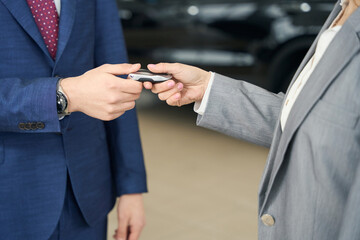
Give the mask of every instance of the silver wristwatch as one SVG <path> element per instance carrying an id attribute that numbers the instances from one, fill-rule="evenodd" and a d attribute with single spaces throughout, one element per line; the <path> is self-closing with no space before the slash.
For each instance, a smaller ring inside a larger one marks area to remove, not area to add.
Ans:
<path id="1" fill-rule="evenodd" d="M 68 99 L 60 84 L 62 80 L 63 79 L 59 79 L 57 83 L 56 97 L 57 105 L 57 111 L 59 118 L 59 120 L 61 120 L 66 116 L 71 114 L 68 111 Z"/>

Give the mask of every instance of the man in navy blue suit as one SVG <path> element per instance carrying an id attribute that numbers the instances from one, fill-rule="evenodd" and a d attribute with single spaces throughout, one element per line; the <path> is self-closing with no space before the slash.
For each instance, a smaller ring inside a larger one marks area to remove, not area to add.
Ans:
<path id="1" fill-rule="evenodd" d="M 139 70 L 140 65 L 123 64 L 127 61 L 124 41 L 115 2 L 110 0 L 0 0 L 0 168 L 0 239 L 5 240 L 61 240 L 106 239 L 107 214 L 113 207 L 118 196 L 118 203 L 119 226 L 115 235 L 117 239 L 137 240 L 144 225 L 144 212 L 141 194 L 147 191 L 145 170 L 138 128 L 136 113 L 133 109 L 142 89 L 141 83 L 117 77 Z"/>

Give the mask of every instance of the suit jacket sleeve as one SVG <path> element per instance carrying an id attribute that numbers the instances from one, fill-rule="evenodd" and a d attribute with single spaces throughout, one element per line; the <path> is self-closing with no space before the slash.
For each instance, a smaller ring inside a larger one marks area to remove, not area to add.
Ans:
<path id="1" fill-rule="evenodd" d="M 284 95 L 283 93 L 275 94 L 243 81 L 233 79 L 216 74 L 212 88 L 210 92 L 208 104 L 204 115 L 198 115 L 197 125 L 215 130 L 234 137 L 252 142 L 259 145 L 269 147 L 271 143 L 276 123 L 279 117 Z"/>
<path id="2" fill-rule="evenodd" d="M 143 155 L 139 133 L 137 117 L 135 109 L 127 112 L 118 119 L 105 123 L 110 151 L 111 155 L 116 186 L 116 191 L 118 196 L 125 194 L 147 192 L 146 176 Z M 97 66 L 107 63 L 122 63 L 127 62 L 127 56 L 124 39 L 116 6 L 115 1 L 111 0 L 97 0 L 96 25 L 96 42 L 95 46 L 96 62 Z"/>
<path id="3" fill-rule="evenodd" d="M 345 207 L 345 211 L 343 217 L 342 225 L 340 229 L 340 233 L 339 240 L 349 240 L 358 239 L 360 235 L 360 214 L 359 210 L 360 202 L 360 165 L 358 160 L 357 165 L 357 169 L 355 172 L 354 180 L 350 189 L 348 196 L 347 203 Z M 359 155 L 358 158 L 359 160 Z"/>
<path id="4" fill-rule="evenodd" d="M 46 78 L 28 79 L 11 77 L 13 78 L 0 78 L 0 93 L 0 132 L 20 132 L 33 133 L 56 132 L 60 132 L 60 125 L 56 108 L 56 89 L 57 79 L 53 78 Z M 30 130 L 19 129 L 19 124 L 22 123 L 35 124 L 41 122 L 46 126 L 42 129 Z"/>

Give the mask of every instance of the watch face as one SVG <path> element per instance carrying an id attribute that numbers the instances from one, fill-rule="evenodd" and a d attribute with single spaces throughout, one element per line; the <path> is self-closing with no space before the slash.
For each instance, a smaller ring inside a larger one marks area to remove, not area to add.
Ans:
<path id="1" fill-rule="evenodd" d="M 57 113 L 60 114 L 64 114 L 67 107 L 67 102 L 66 98 L 63 93 L 62 93 L 58 91 L 57 92 L 56 96 L 57 98 Z"/>

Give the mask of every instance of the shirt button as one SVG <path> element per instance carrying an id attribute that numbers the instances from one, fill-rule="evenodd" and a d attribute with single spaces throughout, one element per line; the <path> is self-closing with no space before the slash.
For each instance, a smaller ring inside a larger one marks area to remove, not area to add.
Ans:
<path id="1" fill-rule="evenodd" d="M 274 225 L 275 224 L 275 220 L 274 219 L 271 215 L 267 214 L 263 214 L 265 215 L 261 216 L 261 219 L 264 225 L 270 227 Z"/>

